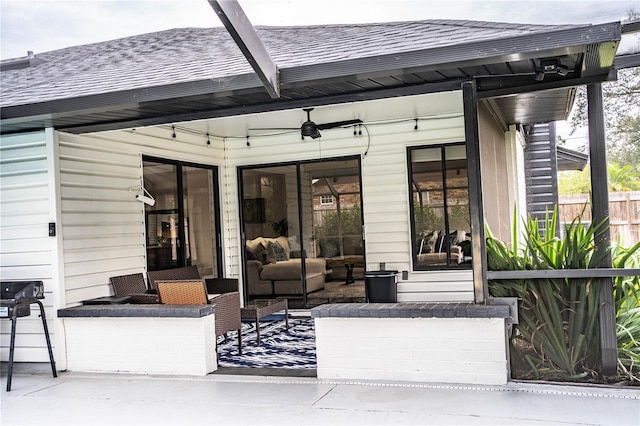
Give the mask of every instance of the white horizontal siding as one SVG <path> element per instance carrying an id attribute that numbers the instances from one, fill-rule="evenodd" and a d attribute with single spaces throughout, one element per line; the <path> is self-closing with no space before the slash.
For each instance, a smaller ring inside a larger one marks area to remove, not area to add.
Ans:
<path id="1" fill-rule="evenodd" d="M 448 114 L 441 117 L 434 115 L 431 120 L 419 121 L 418 130 L 407 129 L 408 123 L 402 123 L 378 127 L 372 133 L 371 147 L 363 162 L 363 187 L 365 232 L 367 248 L 367 270 L 378 270 L 382 265 L 388 270 L 407 271 L 408 278 L 398 282 L 398 302 L 473 301 L 473 283 L 471 271 L 419 272 L 411 272 L 410 205 L 408 183 L 407 147 L 464 141 L 464 120 L 461 114 L 453 117 Z M 459 98 L 458 107 L 462 113 L 462 102 Z M 448 94 L 455 99 L 458 94 Z"/>
<path id="2" fill-rule="evenodd" d="M 0 278 L 4 281 L 13 281 L 32 280 L 43 281 L 45 289 L 44 307 L 51 338 L 55 349 L 56 343 L 56 330 L 54 321 L 57 304 L 55 293 L 59 283 L 56 277 L 58 257 L 56 239 L 48 236 L 48 222 L 55 222 L 55 201 L 51 199 L 55 193 L 51 153 L 53 142 L 53 133 L 44 131 L 31 133 L 0 136 Z M 48 361 L 48 353 L 38 306 L 34 304 L 31 308 L 32 315 L 20 318 L 17 330 L 14 360 L 18 362 L 35 362 Z M 0 321 L 0 359 L 7 362 L 9 355 L 11 321 Z"/>
<path id="3" fill-rule="evenodd" d="M 414 272 L 409 274 L 409 280 L 398 282 L 398 302 L 436 302 L 440 301 L 461 302 L 472 302 L 474 299 L 473 288 L 472 284 L 473 280 L 472 271 L 467 270 L 463 271 Z"/>
<path id="4" fill-rule="evenodd" d="M 322 138 L 302 141 L 298 132 L 275 136 L 265 136 L 250 138 L 248 147 L 246 139 L 231 139 L 226 142 L 228 173 L 233 173 L 233 179 L 228 179 L 224 196 L 227 204 L 235 209 L 238 192 L 235 169 L 240 166 L 256 165 L 307 160 L 317 160 L 349 156 L 360 156 L 362 160 L 362 184 L 367 266 L 368 271 L 377 269 L 382 261 L 387 269 L 395 269 L 401 271 L 411 271 L 410 211 L 407 166 L 407 147 L 464 141 L 464 122 L 461 92 L 451 92 L 423 96 L 421 102 L 428 104 L 432 111 L 427 119 L 419 120 L 418 130 L 414 130 L 415 121 L 411 120 L 395 123 L 379 123 L 367 125 L 360 135 L 354 136 L 352 128 L 323 131 Z M 465 273 L 462 278 L 454 273 L 451 288 L 434 290 L 431 286 L 427 273 L 409 273 L 409 287 L 399 285 L 399 299 L 421 301 L 473 301 L 473 287 L 471 273 Z M 238 213 L 234 211 L 225 224 L 230 235 L 239 234 Z M 239 238 L 226 240 L 234 254 L 234 269 L 240 270 L 238 251 Z M 385 100 L 373 102 L 377 108 L 384 108 Z M 445 273 L 443 282 L 450 280 Z"/>
<path id="5" fill-rule="evenodd" d="M 177 132 L 176 138 L 172 138 L 172 129 L 161 126 L 130 131 L 107 132 L 89 135 L 74 135 L 59 133 L 60 192 L 61 196 L 64 257 L 64 275 L 67 306 L 71 306 L 83 300 L 112 294 L 108 277 L 146 271 L 144 204 L 135 199 L 129 188 L 140 185 L 142 177 L 142 155 L 210 165 L 218 163 L 222 155 L 220 147 L 208 145 L 202 136 Z"/>

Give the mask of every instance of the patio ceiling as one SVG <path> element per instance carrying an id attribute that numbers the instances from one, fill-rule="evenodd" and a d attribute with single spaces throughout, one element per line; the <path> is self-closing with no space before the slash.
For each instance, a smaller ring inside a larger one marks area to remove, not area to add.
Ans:
<path id="1" fill-rule="evenodd" d="M 479 99 L 491 99 L 506 124 L 527 124 L 565 119 L 572 103 L 575 86 L 615 78 L 610 72 L 620 37 L 620 23 L 609 23 L 589 26 L 548 27 L 504 37 L 478 38 L 468 37 L 451 44 L 430 44 L 424 41 L 421 48 L 386 53 L 367 50 L 361 54 L 335 60 L 314 61 L 311 52 L 306 60 L 292 58 L 279 69 L 280 97 L 273 100 L 255 73 L 240 66 L 231 75 L 178 81 L 173 83 L 130 88 L 69 96 L 64 94 L 35 100 L 5 97 L 12 90 L 3 77 L 2 133 L 27 131 L 50 127 L 73 133 L 92 132 L 295 109 L 399 97 L 460 89 L 461 82 L 476 79 Z M 4 61 L 2 74 L 23 72 Z M 42 54 L 39 59 L 54 61 L 54 55 Z M 268 47 L 278 46 L 267 36 L 264 41 Z M 477 27 L 461 25 L 471 35 Z M 540 71 L 546 65 L 549 71 L 542 76 Z M 46 91 L 55 81 L 41 87 Z M 37 64 L 31 71 L 35 73 L 42 64 Z M 270 34 L 263 27 L 262 34 Z M 316 122 L 324 121 L 317 116 Z"/>

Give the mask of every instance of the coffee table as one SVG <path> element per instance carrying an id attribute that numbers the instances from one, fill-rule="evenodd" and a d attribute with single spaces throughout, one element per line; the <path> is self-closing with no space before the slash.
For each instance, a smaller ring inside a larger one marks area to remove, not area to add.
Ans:
<path id="1" fill-rule="evenodd" d="M 354 266 L 363 266 L 363 257 L 358 255 L 352 256 L 347 255 L 345 256 L 338 256 L 327 259 L 327 268 L 336 268 L 343 265 L 346 269 L 346 275 L 345 284 L 351 284 L 356 282 L 353 276 L 353 270 Z"/>
<path id="2" fill-rule="evenodd" d="M 241 319 L 255 319 L 256 323 L 257 340 L 257 344 L 261 345 L 260 330 L 260 319 L 277 312 L 284 310 L 285 312 L 285 322 L 287 332 L 288 330 L 288 303 L 286 299 L 262 299 L 250 301 L 241 309 Z"/>

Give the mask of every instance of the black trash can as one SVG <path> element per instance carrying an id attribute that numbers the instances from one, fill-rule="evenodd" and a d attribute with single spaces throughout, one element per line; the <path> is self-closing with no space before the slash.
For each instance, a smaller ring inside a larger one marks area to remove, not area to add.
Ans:
<path id="1" fill-rule="evenodd" d="M 380 270 L 378 271 L 369 271 L 365 272 L 365 289 L 366 299 L 368 303 L 397 303 L 397 283 L 398 271 L 392 270 Z"/>

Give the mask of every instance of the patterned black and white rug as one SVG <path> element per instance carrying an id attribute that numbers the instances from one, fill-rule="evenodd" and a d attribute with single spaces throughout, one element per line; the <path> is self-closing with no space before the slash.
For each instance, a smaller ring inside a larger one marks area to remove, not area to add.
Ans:
<path id="1" fill-rule="evenodd" d="M 276 368 L 291 369 L 316 369 L 315 333 L 313 318 L 290 318 L 288 333 L 286 329 L 284 320 L 260 322 L 261 346 L 257 345 L 255 323 L 242 322 L 242 355 L 238 355 L 237 344 L 237 333 L 230 332 L 226 344 L 222 337 L 218 341 L 218 348 L 219 356 L 218 363 L 220 367 Z"/>

